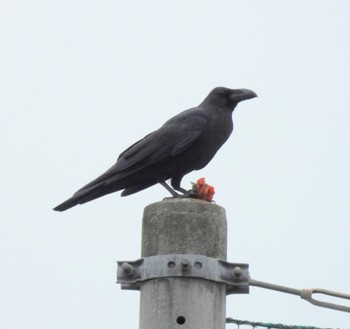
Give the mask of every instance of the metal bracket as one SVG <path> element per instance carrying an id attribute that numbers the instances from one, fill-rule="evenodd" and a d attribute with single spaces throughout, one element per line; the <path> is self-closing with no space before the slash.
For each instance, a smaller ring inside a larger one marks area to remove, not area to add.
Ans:
<path id="1" fill-rule="evenodd" d="M 350 307 L 348 306 L 321 301 L 313 298 L 313 294 L 321 294 L 344 299 L 350 300 L 350 295 L 323 289 L 297 289 L 255 280 L 250 278 L 248 269 L 249 265 L 244 263 L 230 263 L 226 261 L 212 258 L 201 255 L 185 254 L 172 254 L 168 255 L 159 255 L 142 258 L 135 261 L 118 261 L 117 278 L 117 283 L 120 283 L 122 289 L 133 290 L 140 290 L 141 283 L 148 280 L 164 278 L 194 278 L 212 281 L 218 283 L 225 284 L 226 288 L 226 294 L 249 294 L 249 286 L 254 286 L 299 296 L 303 299 L 315 305 L 345 312 L 350 312 Z"/>
<path id="2" fill-rule="evenodd" d="M 226 294 L 245 294 L 249 293 L 249 279 L 248 264 L 238 263 L 230 263 L 223 260 L 207 257 L 202 255 L 184 254 L 173 254 L 169 255 L 159 255 L 142 258 L 135 261 L 118 261 L 117 278 L 117 283 L 120 283 L 122 289 L 135 290 L 139 290 L 142 282 L 149 280 L 163 278 L 174 278 L 178 277 L 195 278 L 221 283 L 226 285 Z"/>

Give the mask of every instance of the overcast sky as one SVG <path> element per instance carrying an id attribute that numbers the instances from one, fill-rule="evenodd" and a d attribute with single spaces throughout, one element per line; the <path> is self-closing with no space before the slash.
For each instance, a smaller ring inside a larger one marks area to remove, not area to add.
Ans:
<path id="1" fill-rule="evenodd" d="M 113 164 L 120 152 L 182 110 L 198 105 L 214 86 L 253 89 L 260 97 L 238 105 L 234 113 L 235 132 L 206 169 L 186 175 L 182 186 L 189 188 L 190 182 L 203 177 L 216 188 L 215 201 L 226 209 L 228 222 L 228 261 L 249 263 L 251 276 L 256 279 L 299 288 L 317 287 L 350 293 L 350 128 L 350 41 L 350 2 L 343 0 L 323 1 L 319 0 L 171 1 L 1 0 L 0 5 L 0 134 L 1 140 L 0 275 L 0 328 L 8 329 L 138 328 L 139 292 L 123 291 L 115 284 L 116 260 L 133 260 L 140 257 L 141 220 L 144 206 L 168 195 L 163 187 L 157 186 L 123 199 L 116 193 L 63 213 L 55 213 L 51 209 Z M 349 329 L 350 314 L 319 308 L 293 296 L 252 287 L 249 295 L 227 296 L 227 316 L 245 320 Z"/>

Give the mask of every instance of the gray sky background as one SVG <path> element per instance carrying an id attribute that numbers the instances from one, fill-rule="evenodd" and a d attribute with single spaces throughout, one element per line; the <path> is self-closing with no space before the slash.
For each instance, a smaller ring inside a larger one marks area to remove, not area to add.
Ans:
<path id="1" fill-rule="evenodd" d="M 183 185 L 189 188 L 190 182 L 203 177 L 216 188 L 215 202 L 226 208 L 229 227 L 228 260 L 234 262 L 248 262 L 252 278 L 299 288 L 319 287 L 350 293 L 350 174 L 350 105 L 349 96 L 350 74 L 350 2 L 344 0 L 324 1 L 252 1 L 84 1 L 2 0 L 0 4 L 0 82 L 1 140 L 0 327 L 5 329 L 138 328 L 139 292 L 121 291 L 115 283 L 116 260 L 132 260 L 140 257 L 141 218 L 144 206 L 168 195 L 160 185 L 126 198 L 114 194 L 63 213 L 55 213 L 51 209 L 113 164 L 120 152 L 182 110 L 198 105 L 213 87 L 249 88 L 258 93 L 259 98 L 240 104 L 234 113 L 235 131 L 211 163 L 203 171 L 190 173 L 183 180 Z M 226 316 L 248 320 L 346 329 L 350 327 L 350 314 L 315 307 L 297 297 L 252 287 L 249 295 L 228 296 Z"/>

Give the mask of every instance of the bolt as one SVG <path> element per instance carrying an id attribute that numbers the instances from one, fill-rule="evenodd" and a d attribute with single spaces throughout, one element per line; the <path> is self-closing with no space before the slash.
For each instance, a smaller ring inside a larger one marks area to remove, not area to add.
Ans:
<path id="1" fill-rule="evenodd" d="M 197 261 L 196 263 L 195 261 L 194 267 L 197 269 L 201 269 L 202 267 L 202 263 Z"/>
<path id="2" fill-rule="evenodd" d="M 191 265 L 188 259 L 184 258 L 181 262 L 183 272 L 184 271 L 189 271 L 191 266 Z"/>
<path id="3" fill-rule="evenodd" d="M 124 272 L 128 275 L 132 275 L 134 271 L 134 267 L 130 264 L 126 262 L 125 261 L 122 265 L 122 268 Z"/>
<path id="4" fill-rule="evenodd" d="M 235 267 L 233 270 L 233 274 L 234 278 L 238 278 L 237 279 L 241 277 L 242 275 L 242 269 L 239 267 Z"/>
<path id="5" fill-rule="evenodd" d="M 168 263 L 168 268 L 175 268 L 176 265 L 175 262 L 171 261 L 169 262 Z"/>

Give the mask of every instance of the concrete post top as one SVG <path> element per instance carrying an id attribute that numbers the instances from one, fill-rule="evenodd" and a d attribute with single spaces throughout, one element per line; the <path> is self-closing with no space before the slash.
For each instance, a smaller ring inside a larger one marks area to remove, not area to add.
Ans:
<path id="1" fill-rule="evenodd" d="M 199 254 L 215 258 L 226 259 L 227 240 L 227 224 L 226 220 L 225 209 L 213 203 L 195 199 L 188 199 L 177 198 L 173 199 L 168 199 L 148 205 L 144 210 L 143 222 L 142 249 L 142 257 L 165 254 Z"/>
<path id="2" fill-rule="evenodd" d="M 144 212 L 150 213 L 155 212 L 165 211 L 170 212 L 178 212 L 183 213 L 198 212 L 205 213 L 209 212 L 213 214 L 216 214 L 220 216 L 226 216 L 225 209 L 215 203 L 205 201 L 197 199 L 191 198 L 169 198 L 161 201 L 150 204 L 144 208 Z"/>

